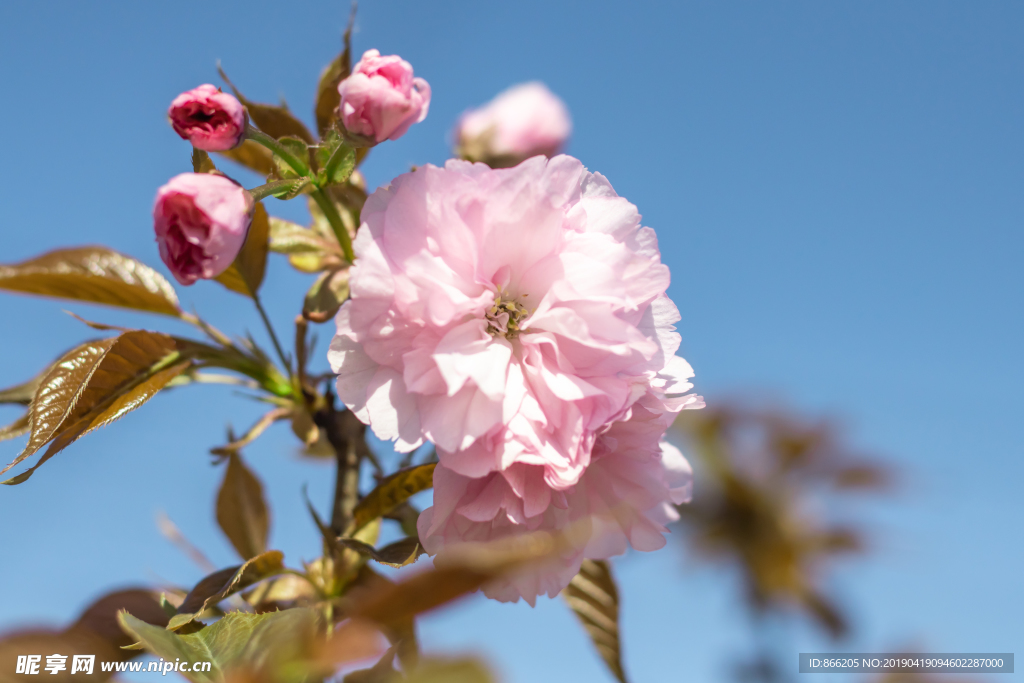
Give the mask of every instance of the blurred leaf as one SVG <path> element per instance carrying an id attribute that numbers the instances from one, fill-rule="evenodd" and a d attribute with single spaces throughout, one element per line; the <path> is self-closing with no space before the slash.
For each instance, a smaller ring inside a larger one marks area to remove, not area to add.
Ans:
<path id="1" fill-rule="evenodd" d="M 305 405 L 296 405 L 294 409 L 291 413 L 291 426 L 293 434 L 303 442 L 304 446 L 309 447 L 316 443 L 320 439 L 321 433 L 319 428 L 315 423 L 311 414 Z"/>
<path id="2" fill-rule="evenodd" d="M 303 123 L 291 114 L 287 107 L 283 105 L 279 106 L 256 103 L 244 97 L 224 73 L 223 69 L 218 66 L 218 71 L 221 77 L 233 91 L 235 95 L 248 111 L 250 119 L 260 130 L 275 138 L 281 138 L 287 136 L 295 136 L 311 144 L 315 143 L 315 139 Z"/>
<path id="3" fill-rule="evenodd" d="M 240 146 L 230 150 L 218 153 L 264 176 L 270 176 L 274 170 L 273 154 L 269 150 L 258 143 L 251 140 L 246 140 Z"/>
<path id="4" fill-rule="evenodd" d="M 216 517 L 219 525 L 237 552 L 245 559 L 250 559 L 266 551 L 269 531 L 269 512 L 264 497 L 263 488 L 258 478 L 245 464 L 237 453 L 231 453 L 228 458 L 228 463 L 216 502 Z"/>
<path id="5" fill-rule="evenodd" d="M 337 245 L 336 241 L 332 243 L 322 238 L 317 232 L 295 223 L 271 216 L 269 220 L 270 232 L 270 250 L 277 253 L 290 254 L 331 252 L 337 251 Z"/>
<path id="6" fill-rule="evenodd" d="M 377 550 L 371 545 L 355 539 L 345 538 L 339 538 L 337 543 L 385 565 L 398 568 L 412 564 L 425 552 L 419 542 L 419 538 L 407 537 Z"/>
<path id="7" fill-rule="evenodd" d="M 262 202 L 256 202 L 253 217 L 241 250 L 230 267 L 215 279 L 230 290 L 251 297 L 257 293 L 264 279 L 269 242 L 269 219 Z"/>
<path id="8" fill-rule="evenodd" d="M 484 665 L 478 661 L 473 659 L 442 660 L 437 659 L 423 661 L 406 679 L 406 683 L 493 683 L 494 679 Z"/>
<path id="9" fill-rule="evenodd" d="M 320 274 L 308 291 L 304 299 L 302 314 L 305 319 L 317 323 L 323 323 L 333 319 L 341 306 L 349 296 L 349 267 L 328 270 Z"/>
<path id="10" fill-rule="evenodd" d="M 37 675 L 45 675 L 48 681 L 72 682 L 82 678 L 83 673 L 71 674 L 74 655 L 94 655 L 96 660 L 92 674 L 87 676 L 90 681 L 104 681 L 112 677 L 114 672 L 102 672 L 100 661 L 124 661 L 138 656 L 138 652 L 119 649 L 122 644 L 132 642 L 118 626 L 117 611 L 125 608 L 138 610 L 144 621 L 160 626 L 167 623 L 167 616 L 161 612 L 153 592 L 143 589 L 126 589 L 103 596 L 88 607 L 75 623 L 63 630 L 53 629 L 26 629 L 5 634 L 0 640 L 0 681 L 32 680 L 32 676 L 14 674 L 18 655 L 38 654 L 43 656 Z M 46 662 L 45 655 L 59 653 L 68 657 L 65 671 L 54 674 L 45 671 Z"/>
<path id="11" fill-rule="evenodd" d="M 353 528 L 349 535 L 372 521 L 381 517 L 397 507 L 419 492 L 431 488 L 433 484 L 432 477 L 436 464 L 430 463 L 401 470 L 387 477 L 373 490 L 357 504 L 353 512 Z"/>
<path id="12" fill-rule="evenodd" d="M 192 158 L 193 171 L 196 173 L 214 173 L 218 170 L 207 152 L 193 147 Z"/>
<path id="13" fill-rule="evenodd" d="M 0 428 L 0 441 L 16 438 L 30 432 L 30 420 L 29 413 L 27 410 L 24 414 L 12 423 Z"/>
<path id="14" fill-rule="evenodd" d="M 25 449 L 0 475 L 50 443 L 49 447 L 36 465 L 19 475 L 2 483 L 17 484 L 27 480 L 36 469 L 52 456 L 89 432 L 114 421 L 145 403 L 172 379 L 190 367 L 192 361 L 182 358 L 173 339 L 164 334 L 134 329 L 112 338 L 87 343 L 68 353 L 52 367 L 43 379 L 30 406 L 31 436 Z"/>
<path id="15" fill-rule="evenodd" d="M 398 683 L 405 680 L 399 673 L 393 667 L 396 649 L 392 646 L 377 663 L 372 667 L 351 672 L 344 677 L 342 683 Z"/>
<path id="16" fill-rule="evenodd" d="M 75 248 L 54 250 L 35 258 L 8 266 L 0 265 L 0 289 L 140 310 L 178 317 L 180 313 L 177 296 L 169 282 L 155 270 L 132 258 L 104 247 L 88 246 Z"/>
<path id="17" fill-rule="evenodd" d="M 189 624 L 202 613 L 228 597 L 258 582 L 284 572 L 283 555 L 280 551 L 268 551 L 249 560 L 242 565 L 214 572 L 203 579 L 189 592 L 178 610 L 179 614 L 172 618 L 167 629 L 177 630 Z"/>
<path id="18" fill-rule="evenodd" d="M 29 405 L 42 379 L 48 371 L 49 366 L 40 373 L 31 379 L 21 384 L 0 390 L 0 404 L 12 403 L 16 404 Z"/>
<path id="19" fill-rule="evenodd" d="M 265 670 L 291 673 L 297 681 L 306 679 L 298 671 L 286 669 L 287 665 L 300 659 L 316 633 L 323 629 L 320 619 L 316 611 L 305 609 L 293 609 L 256 615 L 239 612 L 229 613 L 215 623 L 191 634 L 183 635 L 148 624 L 123 611 L 119 616 L 122 627 L 144 645 L 147 650 L 168 661 L 211 662 L 211 672 L 191 672 L 185 676 L 196 683 L 219 683 L 231 669 Z"/>
<path id="20" fill-rule="evenodd" d="M 170 619 L 161 606 L 159 598 L 154 591 L 140 588 L 134 588 L 116 591 L 103 596 L 91 604 L 71 627 L 77 629 L 86 629 L 94 633 L 122 653 L 121 659 L 127 659 L 135 653 L 119 649 L 134 642 L 120 627 L 117 617 L 118 612 L 126 610 L 134 614 L 147 623 L 160 627 L 165 627 Z"/>
<path id="21" fill-rule="evenodd" d="M 496 541 L 460 544 L 450 547 L 443 558 L 435 558 L 433 569 L 416 574 L 399 583 L 378 584 L 361 595 L 354 594 L 348 615 L 373 621 L 387 627 L 398 626 L 409 622 L 412 618 L 477 590 L 488 581 L 518 571 L 525 566 L 548 561 L 566 548 L 566 538 L 543 532 L 534 532 Z"/>
<path id="22" fill-rule="evenodd" d="M 579 572 L 562 592 L 562 596 L 573 610 L 587 632 L 602 658 L 616 679 L 622 683 L 627 683 L 621 660 L 621 646 L 619 632 L 619 601 L 617 588 L 608 563 L 602 560 L 584 560 Z"/>
<path id="23" fill-rule="evenodd" d="M 319 134 L 323 137 L 336 119 L 337 115 L 337 109 L 340 104 L 340 96 L 338 89 L 339 83 L 351 73 L 351 36 L 355 15 L 355 6 L 354 4 L 343 37 L 343 51 L 325 67 L 319 78 L 315 107 L 315 115 Z"/>
<path id="24" fill-rule="evenodd" d="M 276 578 L 259 584 L 243 596 L 248 603 L 252 605 L 260 612 L 269 611 L 282 606 L 290 607 L 298 601 L 314 601 L 318 596 L 318 592 L 308 579 L 292 574 L 284 574 Z"/>
<path id="25" fill-rule="evenodd" d="M 856 525 L 831 521 L 829 501 L 838 494 L 877 488 L 888 482 L 890 472 L 879 465 L 849 453 L 826 422 L 812 422 L 776 409 L 762 411 L 722 403 L 718 408 L 692 413 L 677 420 L 677 426 L 691 438 L 697 467 L 704 470 L 705 480 L 693 502 L 678 508 L 684 523 L 691 529 L 692 549 L 710 560 L 729 563 L 737 567 L 743 576 L 748 606 L 754 612 L 775 611 L 783 615 L 794 606 L 822 626 L 834 639 L 846 633 L 848 620 L 836 602 L 824 593 L 824 569 L 844 555 L 865 549 L 864 535 Z"/>

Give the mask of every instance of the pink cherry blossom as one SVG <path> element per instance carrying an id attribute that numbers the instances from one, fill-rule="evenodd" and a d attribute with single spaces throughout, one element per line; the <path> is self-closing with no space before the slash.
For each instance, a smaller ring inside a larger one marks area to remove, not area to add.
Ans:
<path id="1" fill-rule="evenodd" d="M 435 489 L 436 507 L 424 529 L 425 543 L 436 549 L 453 540 L 482 540 L 493 525 L 521 528 L 560 527 L 574 517 L 602 521 L 623 506 L 634 511 L 613 548 L 653 546 L 651 516 L 667 500 L 657 460 L 669 413 L 686 405 L 699 406 L 699 398 L 684 395 L 691 388 L 689 364 L 674 355 L 681 341 L 673 326 L 681 317 L 665 293 L 669 280 L 653 230 L 641 226 L 636 207 L 616 194 L 607 180 L 569 156 L 535 157 L 513 168 L 499 169 L 452 159 L 442 168 L 429 165 L 401 176 L 366 200 L 354 246 L 358 258 L 350 274 L 351 297 L 338 312 L 329 358 L 336 374 L 338 396 L 382 439 L 395 441 L 397 450 L 410 451 L 427 439 L 435 443 L 441 463 Z M 647 410 L 645 465 L 639 467 L 605 453 Z M 646 485 L 632 492 L 608 482 L 632 474 Z M 465 494 L 480 502 L 480 509 L 465 515 Z M 611 498 L 591 492 L 607 489 Z"/>
<path id="2" fill-rule="evenodd" d="M 198 279 L 212 279 L 226 270 L 242 248 L 252 217 L 253 202 L 249 194 L 240 186 L 221 175 L 201 173 L 183 173 L 173 178 L 158 190 L 153 210 L 154 228 L 161 257 L 177 281 L 184 285 L 191 285 Z"/>
<path id="3" fill-rule="evenodd" d="M 551 156 L 562 150 L 573 128 L 566 105 L 541 82 L 530 82 L 511 87 L 482 107 L 465 113 L 460 119 L 455 132 L 456 143 L 461 155 L 471 160 L 482 161 L 492 166 L 507 166 L 514 165 L 527 158 L 540 154 Z"/>
<path id="4" fill-rule="evenodd" d="M 369 138 L 378 143 L 387 139 L 396 140 L 406 133 L 412 124 L 423 121 L 428 114 L 431 92 L 428 84 L 423 78 L 415 78 L 410 64 L 396 55 L 383 56 L 376 50 L 367 50 L 350 75 L 339 84 L 340 103 L 339 114 L 343 125 L 350 133 Z"/>
<path id="5" fill-rule="evenodd" d="M 210 84 L 205 84 L 181 94 L 173 100 L 168 111 L 168 116 L 173 128 L 182 138 L 190 141 L 196 148 L 207 151 L 225 151 L 236 147 L 244 140 L 247 124 L 247 114 L 243 105 L 233 96 Z"/>

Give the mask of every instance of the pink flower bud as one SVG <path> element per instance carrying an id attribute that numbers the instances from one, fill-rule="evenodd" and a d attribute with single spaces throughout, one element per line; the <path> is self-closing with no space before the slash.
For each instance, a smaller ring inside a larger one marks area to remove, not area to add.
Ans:
<path id="1" fill-rule="evenodd" d="M 201 173 L 184 173 L 176 176 L 158 190 L 153 211 L 154 227 L 161 257 L 177 281 L 183 285 L 191 285 L 198 279 L 211 279 L 226 271 L 242 248 L 252 216 L 253 204 L 252 198 L 244 189 L 227 178 L 220 175 Z"/>
<path id="2" fill-rule="evenodd" d="M 562 149 L 573 127 L 565 104 L 541 82 L 530 82 L 511 87 L 482 107 L 464 113 L 456 127 L 455 136 L 458 155 L 469 160 L 485 162 L 493 167 L 509 167 L 535 155 L 554 156 Z"/>
<path id="3" fill-rule="evenodd" d="M 412 124 L 423 121 L 427 116 L 431 93 L 428 83 L 423 78 L 414 78 L 412 66 L 396 55 L 383 56 L 376 50 L 367 50 L 350 75 L 339 84 L 340 103 L 339 116 L 348 133 L 369 138 L 378 143 L 387 139 L 396 140 L 404 134 Z"/>
<path id="4" fill-rule="evenodd" d="M 247 114 L 243 105 L 232 95 L 222 92 L 213 85 L 205 84 L 183 93 L 172 101 L 168 114 L 172 127 L 182 138 L 190 141 L 196 148 L 207 151 L 225 151 L 236 147 L 243 141 L 247 125 Z"/>

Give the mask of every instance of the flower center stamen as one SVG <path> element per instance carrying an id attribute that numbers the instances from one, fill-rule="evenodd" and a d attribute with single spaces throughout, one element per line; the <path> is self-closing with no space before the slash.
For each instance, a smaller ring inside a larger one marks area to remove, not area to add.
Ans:
<path id="1" fill-rule="evenodd" d="M 488 324 L 488 332 L 494 336 L 501 335 L 510 340 L 515 339 L 520 332 L 520 324 L 530 313 L 522 304 L 502 293 L 498 293 L 495 297 L 493 306 L 488 310 L 486 317 Z"/>

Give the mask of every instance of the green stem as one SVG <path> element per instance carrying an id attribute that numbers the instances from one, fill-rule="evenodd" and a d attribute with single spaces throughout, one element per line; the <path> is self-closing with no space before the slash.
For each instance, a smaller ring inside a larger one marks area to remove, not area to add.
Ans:
<path id="1" fill-rule="evenodd" d="M 292 372 L 290 361 L 285 354 L 272 325 L 258 297 L 254 292 L 252 299 L 267 330 L 280 360 L 290 376 Z"/>
<path id="2" fill-rule="evenodd" d="M 308 181 L 308 179 L 303 179 L 286 179 L 273 181 L 257 187 L 247 190 L 255 201 L 259 201 L 269 196 L 276 196 L 280 194 L 286 194 L 298 187 L 303 183 Z"/>
<path id="3" fill-rule="evenodd" d="M 270 150 L 288 164 L 299 176 L 306 176 L 309 172 L 308 164 L 303 162 L 295 156 L 274 138 L 260 130 L 249 124 L 246 130 L 246 138 L 258 143 Z"/>
<path id="4" fill-rule="evenodd" d="M 311 192 L 311 195 L 318 205 L 330 224 L 341 247 L 345 257 L 349 263 L 354 263 L 355 258 L 350 237 L 346 228 L 333 202 L 325 194 L 321 189 L 317 188 Z"/>

